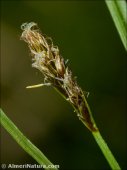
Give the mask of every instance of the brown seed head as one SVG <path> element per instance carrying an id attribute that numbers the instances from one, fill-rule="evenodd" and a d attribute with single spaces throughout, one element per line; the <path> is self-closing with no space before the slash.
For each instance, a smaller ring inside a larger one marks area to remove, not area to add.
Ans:
<path id="1" fill-rule="evenodd" d="M 77 112 L 79 117 L 85 124 L 88 128 L 88 129 L 92 131 L 96 131 L 97 129 L 93 126 L 95 126 L 91 116 L 89 112 L 89 109 L 84 99 L 85 97 L 83 92 L 81 88 L 78 86 L 76 81 L 72 75 L 71 71 L 68 67 L 63 58 L 60 56 L 58 47 L 54 46 L 52 41 L 50 38 L 51 42 L 51 43 L 48 42 L 49 38 L 46 37 L 41 34 L 38 28 L 36 23 L 32 22 L 30 23 L 26 23 L 21 26 L 23 32 L 21 36 L 21 39 L 28 43 L 31 53 L 33 57 L 33 62 L 32 66 L 36 68 L 42 72 L 45 78 L 45 80 L 52 84 L 56 89 L 62 93 L 65 97 L 73 106 Z"/>

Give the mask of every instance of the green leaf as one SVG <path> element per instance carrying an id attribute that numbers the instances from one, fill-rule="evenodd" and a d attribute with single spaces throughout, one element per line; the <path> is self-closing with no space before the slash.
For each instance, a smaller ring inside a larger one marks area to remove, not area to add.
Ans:
<path id="1" fill-rule="evenodd" d="M 3 109 L 0 109 L 1 117 L 0 115 L 0 120 L 1 124 L 14 139 L 25 151 L 37 161 L 40 165 L 45 166 L 47 167 L 44 169 L 50 170 L 48 169 L 52 170 L 51 169 L 57 170 L 57 168 L 55 168 L 55 167 L 47 158 L 41 151 L 26 138 L 23 134 L 16 126 L 5 114 L 2 110 Z M 52 167 L 54 168 L 51 168 Z"/>
<path id="2" fill-rule="evenodd" d="M 127 5 L 125 0 L 105 0 L 106 3 L 111 15 L 116 27 L 121 39 L 124 46 L 127 51 Z"/>

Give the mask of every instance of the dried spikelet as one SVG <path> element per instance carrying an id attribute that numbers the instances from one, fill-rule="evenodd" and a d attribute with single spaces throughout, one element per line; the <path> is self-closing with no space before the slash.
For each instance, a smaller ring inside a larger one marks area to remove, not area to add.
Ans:
<path id="1" fill-rule="evenodd" d="M 21 38 L 22 39 L 26 42 L 27 42 L 31 52 L 33 59 L 32 57 L 33 62 L 32 67 L 36 68 L 42 72 L 45 78 L 44 79 L 47 83 L 44 82 L 46 86 L 51 84 L 54 87 L 69 101 L 76 111 L 79 118 L 87 127 L 88 129 L 92 131 L 96 131 L 97 129 L 93 121 L 88 105 L 86 101 L 85 96 L 81 88 L 78 86 L 76 81 L 72 74 L 71 70 L 68 67 L 66 63 L 59 53 L 59 51 L 58 47 L 54 46 L 52 41 L 51 39 L 51 43 L 48 42 L 48 38 L 41 34 L 38 28 L 36 23 L 33 22 L 29 23 L 24 23 L 21 27 L 23 31 Z"/>

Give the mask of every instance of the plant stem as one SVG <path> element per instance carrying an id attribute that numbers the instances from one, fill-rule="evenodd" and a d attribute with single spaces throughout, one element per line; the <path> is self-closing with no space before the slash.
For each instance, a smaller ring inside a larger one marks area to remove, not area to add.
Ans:
<path id="1" fill-rule="evenodd" d="M 96 141 L 104 156 L 109 164 L 109 166 L 110 166 L 112 170 L 121 170 L 120 166 L 119 165 L 114 156 L 110 150 L 108 146 L 102 137 L 97 126 L 93 117 L 92 114 L 91 110 L 87 101 L 85 97 L 83 98 L 87 108 L 92 119 L 94 123 L 94 128 L 95 126 L 97 130 L 98 129 L 97 131 L 93 131 L 92 134 L 94 137 Z M 66 100 L 65 96 L 61 93 L 55 88 L 54 89 Z M 77 114 L 77 115 L 79 114 L 75 108 L 73 106 L 72 104 L 72 106 Z M 85 122 L 82 120 L 81 120 L 84 125 L 86 126 Z"/>
<path id="2" fill-rule="evenodd" d="M 22 133 L 15 125 L 5 114 L 2 110 L 3 109 L 0 109 L 1 117 L 1 123 L 2 125 L 14 139 L 27 153 L 31 156 L 41 165 L 47 166 L 46 167 L 45 169 L 50 170 L 48 169 L 52 170 L 51 169 L 57 170 L 57 168 L 55 168 L 55 167 L 46 157 L 41 151 L 26 138 Z M 47 167 L 50 166 L 49 168 Z M 52 167 L 54 168 L 51 168 Z"/>
<path id="3" fill-rule="evenodd" d="M 109 164 L 112 169 L 113 170 L 120 170 L 121 169 L 115 158 L 109 148 L 104 140 L 101 135 L 99 131 L 95 131 L 97 132 L 92 132 L 93 135 L 97 143 L 105 157 Z"/>
<path id="4" fill-rule="evenodd" d="M 93 135 L 95 139 L 103 154 L 110 166 L 112 170 L 119 170 L 121 169 L 119 165 L 114 156 L 110 150 L 108 146 L 102 137 L 97 126 L 93 117 L 92 114 L 91 110 L 87 101 L 85 97 L 84 96 L 84 101 L 88 110 L 90 115 L 91 115 L 91 119 L 93 120 L 94 126 L 95 128 L 96 126 L 97 131 L 92 131 L 92 135 Z M 81 120 L 84 125 L 85 125 L 84 121 Z"/>
<path id="5" fill-rule="evenodd" d="M 105 0 L 106 3 L 111 15 L 116 27 L 121 39 L 126 50 L 127 50 L 127 14 L 126 16 L 127 10 L 127 5 L 125 0 Z"/>

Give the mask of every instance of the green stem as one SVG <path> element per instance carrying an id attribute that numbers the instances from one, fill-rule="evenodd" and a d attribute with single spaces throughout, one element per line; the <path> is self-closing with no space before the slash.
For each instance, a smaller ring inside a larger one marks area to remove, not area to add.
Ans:
<path id="1" fill-rule="evenodd" d="M 84 96 L 84 101 L 86 104 L 86 108 L 87 106 L 90 115 L 95 127 L 98 129 L 97 131 L 93 131 L 92 133 L 95 139 L 103 154 L 110 166 L 112 170 L 119 170 L 121 169 L 119 165 L 114 156 L 110 150 L 108 146 L 102 137 L 96 124 L 94 118 L 93 118 L 91 110 L 87 101 L 85 97 Z M 86 124 L 82 121 L 84 125 Z"/>
<path id="2" fill-rule="evenodd" d="M 120 166 L 119 165 L 114 156 L 110 150 L 108 146 L 102 137 L 97 126 L 93 117 L 92 114 L 91 110 L 87 101 L 85 97 L 83 97 L 84 101 L 89 112 L 89 114 L 94 125 L 94 128 L 95 126 L 98 130 L 97 131 L 93 131 L 92 133 L 97 143 L 103 154 L 110 166 L 112 170 L 121 170 Z M 65 99 L 67 98 L 59 91 L 55 88 L 56 91 L 61 95 L 63 95 L 61 96 Z M 77 114 L 79 114 L 75 107 L 70 103 L 74 109 Z M 86 126 L 86 123 L 82 120 L 81 120 L 84 125 Z"/>
<path id="3" fill-rule="evenodd" d="M 41 151 L 26 138 L 22 133 L 14 124 L 5 114 L 2 110 L 3 109 L 0 109 L 1 117 L 0 115 L 0 120 L 2 125 L 14 139 L 25 151 L 37 161 L 40 165 L 45 166 L 46 166 L 45 169 L 50 170 L 48 169 L 52 170 L 51 169 L 57 170 L 57 168 L 55 168 L 55 167 L 46 157 Z"/>
<path id="4" fill-rule="evenodd" d="M 127 50 L 127 14 L 126 16 L 127 10 L 127 5 L 125 0 L 105 0 L 106 3 L 111 15 L 116 27 L 121 39 L 126 50 Z"/>
<path id="5" fill-rule="evenodd" d="M 120 170 L 121 169 L 115 158 L 109 148 L 104 140 L 101 135 L 99 131 L 95 131 L 97 132 L 92 132 L 93 135 L 96 141 L 102 152 L 107 160 L 109 164 L 112 169 L 113 170 Z"/>

